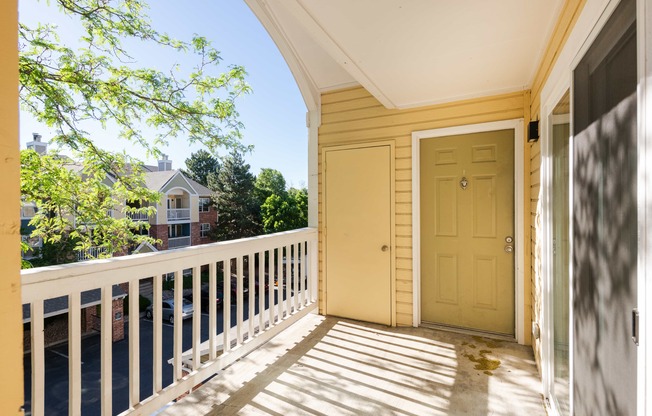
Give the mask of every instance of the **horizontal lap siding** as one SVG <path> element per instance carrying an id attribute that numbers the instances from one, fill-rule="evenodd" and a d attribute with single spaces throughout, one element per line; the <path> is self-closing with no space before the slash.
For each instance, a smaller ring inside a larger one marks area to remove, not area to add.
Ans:
<path id="1" fill-rule="evenodd" d="M 404 110 L 387 110 L 361 86 L 322 94 L 322 122 L 319 132 L 319 181 L 320 311 L 324 312 L 323 295 L 323 235 L 322 230 L 323 212 L 321 155 L 324 146 L 393 141 L 395 146 L 395 225 L 394 229 L 396 262 L 395 266 L 396 288 L 394 309 L 397 325 L 409 326 L 413 324 L 412 247 L 412 132 L 416 131 L 502 120 L 523 118 L 525 93 L 521 92 Z"/>

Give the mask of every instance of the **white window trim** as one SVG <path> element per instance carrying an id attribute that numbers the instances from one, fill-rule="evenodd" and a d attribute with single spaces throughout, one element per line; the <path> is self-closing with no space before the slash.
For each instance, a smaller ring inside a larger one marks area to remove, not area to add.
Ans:
<path id="1" fill-rule="evenodd" d="M 211 198 L 205 197 L 201 197 L 199 198 L 198 199 L 198 212 L 210 212 L 210 210 Z M 208 200 L 208 205 L 207 205 L 205 210 L 201 208 L 203 208 L 202 201 L 204 200 Z"/>
<path id="2" fill-rule="evenodd" d="M 210 223 L 201 223 L 200 226 L 200 238 L 207 238 L 209 237 L 208 234 L 210 232 L 211 228 Z M 205 230 L 204 227 L 204 226 L 207 226 Z M 204 234 L 205 232 L 205 236 Z"/>
<path id="3" fill-rule="evenodd" d="M 645 319 L 649 314 L 647 299 L 652 299 L 652 284 L 646 284 L 646 276 L 652 268 L 652 227 L 648 218 L 652 218 L 652 194 L 649 190 L 652 173 L 652 138 L 646 120 L 652 120 L 652 90 L 646 81 L 652 77 L 652 24 L 652 7 L 647 6 L 647 0 L 637 0 L 637 36 L 638 46 L 639 110 L 638 135 L 639 139 L 638 188 L 639 245 L 638 250 L 638 307 L 641 318 L 639 331 L 640 345 L 638 350 L 637 399 L 637 414 L 648 414 L 652 408 L 652 401 L 646 399 L 652 396 L 652 344 L 646 336 L 652 332 L 652 319 Z M 549 161 L 551 153 L 548 123 L 549 114 L 565 89 L 571 87 L 571 72 L 593 42 L 620 1 L 616 0 L 588 0 L 585 5 L 541 92 L 542 124 L 542 187 L 551 181 Z M 544 238 L 542 263 L 544 287 L 542 334 L 549 333 L 552 329 L 550 318 L 552 302 L 549 289 L 551 281 L 549 261 L 551 253 L 550 189 L 544 189 L 543 195 L 546 199 L 542 205 Z M 549 397 L 552 391 L 552 372 L 550 336 L 546 334 L 546 339 L 542 339 L 542 364 L 544 397 Z M 569 348 L 572 353 L 574 340 L 573 326 L 569 325 Z M 569 358 L 571 384 L 573 379 L 573 353 Z M 574 410 L 573 389 L 570 389 L 571 415 Z M 571 307 L 569 321 L 573 323 L 573 311 Z M 556 409 L 549 408 L 551 415 L 556 415 Z M 569 215 L 573 215 L 572 206 Z"/>

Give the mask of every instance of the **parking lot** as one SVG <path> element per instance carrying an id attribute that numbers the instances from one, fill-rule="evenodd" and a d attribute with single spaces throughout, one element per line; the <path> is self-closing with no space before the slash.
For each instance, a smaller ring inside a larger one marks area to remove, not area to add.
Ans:
<path id="1" fill-rule="evenodd" d="M 45 415 L 68 415 L 68 345 L 65 343 L 45 349 Z M 99 332 L 85 337 L 82 341 L 82 415 L 100 415 L 101 360 Z M 127 328 L 125 325 L 125 340 L 113 343 L 113 413 L 120 413 L 128 408 L 129 386 L 129 341 Z M 152 395 L 153 375 L 152 363 L 153 351 L 153 322 L 140 317 L 140 383 L 141 399 Z M 162 375 L 164 388 L 172 382 L 173 372 L 172 365 L 166 362 L 173 356 L 173 326 L 164 321 L 162 334 L 163 352 Z M 25 406 L 26 414 L 31 414 L 31 356 L 27 353 L 24 357 L 25 375 Z M 192 347 L 192 319 L 185 319 L 183 323 L 183 351 Z M 208 340 L 208 313 L 201 313 L 201 341 Z M 222 333 L 223 317 L 221 308 L 219 308 L 217 319 L 217 334 Z M 236 305 L 231 305 L 231 326 L 236 326 Z M 244 319 L 248 319 L 248 300 L 244 300 Z M 265 308 L 268 308 L 268 296 L 265 296 Z M 258 314 L 258 301 L 254 309 Z M 275 294 L 275 305 L 277 299 Z"/>

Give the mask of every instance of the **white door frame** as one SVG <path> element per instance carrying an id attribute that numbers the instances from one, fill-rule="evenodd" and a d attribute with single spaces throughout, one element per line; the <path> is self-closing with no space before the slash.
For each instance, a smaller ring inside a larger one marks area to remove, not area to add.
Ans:
<path id="1" fill-rule="evenodd" d="M 638 352 L 637 397 L 637 414 L 642 415 L 652 413 L 652 401 L 645 399 L 652 396 L 652 344 L 646 336 L 652 333 L 652 319 L 645 319 L 649 314 L 646 299 L 652 299 L 652 284 L 646 284 L 646 277 L 652 269 L 652 180 L 652 130 L 645 121 L 652 120 L 652 90 L 646 81 L 652 77 L 652 23 L 652 9 L 646 0 L 637 0 L 637 24 L 639 96 L 638 101 L 638 223 L 639 236 L 638 257 L 638 307 L 640 315 L 640 344 Z M 551 180 L 550 159 L 551 154 L 548 116 L 565 90 L 571 87 L 571 75 L 572 71 L 600 31 L 621 0 L 587 0 L 580 16 L 557 60 L 541 93 L 542 123 L 542 174 L 541 181 L 543 189 L 543 231 L 544 239 L 542 264 L 544 287 L 542 322 L 542 370 L 544 396 L 549 397 L 552 387 L 552 373 L 550 334 L 552 330 L 550 284 L 551 234 L 549 186 Z M 571 324 L 569 349 L 572 351 L 574 337 Z M 573 357 L 571 352 L 569 364 L 571 369 L 570 378 L 572 383 L 573 373 Z M 571 415 L 573 411 L 573 393 L 570 389 Z M 573 312 L 571 307 L 569 321 L 573 320 Z M 556 415 L 556 409 L 550 409 L 552 415 Z M 572 206 L 569 213 L 572 219 Z"/>
<path id="2" fill-rule="evenodd" d="M 389 235 L 390 241 L 390 319 L 392 328 L 397 325 L 396 296 L 396 232 L 395 219 L 396 215 L 395 178 L 395 141 L 391 140 L 383 140 L 385 141 L 355 143 L 339 145 L 331 145 L 322 147 L 321 161 L 322 163 L 322 175 L 321 194 L 327 199 L 326 190 L 327 181 L 326 176 L 326 156 L 329 151 L 338 151 L 359 149 L 388 146 L 390 154 L 388 167 L 390 176 L 389 184 L 390 188 L 389 197 L 390 225 Z M 326 205 L 324 202 L 323 207 L 323 228 L 324 232 L 322 245 L 323 257 L 322 274 L 323 278 L 322 287 L 322 295 L 318 298 L 320 302 L 323 302 L 323 311 L 324 315 L 328 315 L 327 302 L 328 294 L 326 289 L 328 276 L 327 265 L 327 241 L 328 235 L 327 212 Z"/>
<path id="3" fill-rule="evenodd" d="M 570 90 L 570 74 L 568 79 L 564 78 L 552 89 L 544 102 L 542 96 L 541 117 L 541 165 L 540 169 L 541 181 L 541 260 L 542 308 L 540 316 L 541 350 L 541 368 L 544 397 L 547 398 L 551 397 L 554 380 L 552 335 L 554 330 L 552 316 L 553 304 L 552 288 L 553 275 L 553 250 L 552 235 L 553 231 L 552 216 L 553 205 L 552 200 L 552 128 L 553 122 L 552 111 L 567 90 Z M 572 367 L 573 329 L 571 323 L 573 319 L 572 296 L 572 282 L 571 265 L 569 264 L 569 367 L 572 375 Z M 557 415 L 557 408 L 547 401 L 547 406 L 550 414 Z M 568 212 L 569 218 L 572 218 L 571 203 L 569 203 Z M 569 183 L 569 195 L 572 200 L 572 183 Z M 572 388 L 569 388 L 569 400 L 572 404 Z M 572 259 L 572 244 L 570 244 L 569 259 Z M 572 164 L 572 156 L 571 154 L 568 162 Z M 572 140 L 569 149 L 572 153 Z M 572 227 L 569 223 L 569 235 Z M 569 171 L 572 176 L 571 167 Z"/>
<path id="4" fill-rule="evenodd" d="M 514 332 L 516 340 L 519 344 L 523 344 L 525 339 L 524 316 L 525 305 L 524 298 L 524 249 L 525 245 L 524 220 L 524 176 L 524 136 L 523 119 L 501 121 L 466 125 L 412 132 L 412 221 L 413 251 L 413 326 L 418 327 L 421 323 L 421 275 L 420 236 L 420 140 L 439 137 L 513 129 L 514 133 L 514 205 L 515 255 L 515 325 Z"/>

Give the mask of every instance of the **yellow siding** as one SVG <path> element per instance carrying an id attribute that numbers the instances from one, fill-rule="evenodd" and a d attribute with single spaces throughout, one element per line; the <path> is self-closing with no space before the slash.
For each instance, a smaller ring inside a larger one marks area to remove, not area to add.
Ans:
<path id="1" fill-rule="evenodd" d="M 323 248 L 322 219 L 322 177 L 321 154 L 324 146 L 383 141 L 392 140 L 395 145 L 395 218 L 396 288 L 394 309 L 397 325 L 412 325 L 413 314 L 412 269 L 412 176 L 411 139 L 412 132 L 422 130 L 503 120 L 524 118 L 524 109 L 529 105 L 529 94 L 525 92 L 514 93 L 406 110 L 387 110 L 362 87 L 356 87 L 322 94 L 322 124 L 319 130 L 319 222 L 320 226 L 319 246 Z M 323 299 L 323 254 L 320 249 L 320 299 Z M 319 307 L 323 312 L 323 303 Z"/>
<path id="2" fill-rule="evenodd" d="M 526 165 L 526 179 L 529 183 L 529 190 L 527 203 L 530 208 L 530 215 L 525 217 L 526 229 L 530 228 L 529 245 L 529 257 L 525 269 L 530 270 L 531 298 L 531 309 L 525 312 L 531 314 L 531 320 L 535 322 L 541 322 L 542 304 L 541 245 L 541 235 L 539 231 L 541 226 L 540 185 L 540 170 L 541 166 L 540 147 L 537 143 L 532 145 L 526 145 L 526 152 L 531 153 L 525 157 Z M 531 89 L 530 109 L 531 119 L 540 120 L 541 99 L 540 94 L 554 66 L 561 51 L 584 7 L 586 0 L 566 0 L 564 4 L 533 81 Z M 535 358 L 539 366 L 541 360 L 540 341 L 532 340 Z M 527 316 L 525 322 L 530 322 Z"/>
<path id="3" fill-rule="evenodd" d="M 3 191 L 3 202 L 0 206 L 0 217 L 2 221 L 0 228 L 0 262 L 3 272 L 0 281 L 0 328 L 2 328 L 2 342 L 0 342 L 0 366 L 4 375 L 0 379 L 0 389 L 2 396 L 0 403 L 0 415 L 18 415 L 23 413 L 19 410 L 23 403 L 23 384 L 22 317 L 20 279 L 20 254 L 19 250 L 20 230 L 19 212 L 20 208 L 19 174 L 18 107 L 18 54 L 17 47 L 18 21 L 17 0 L 0 1 L 0 53 L 2 64 L 0 68 L 0 161 L 0 186 Z"/>
<path id="4" fill-rule="evenodd" d="M 533 119 L 539 120 L 540 98 L 541 91 L 551 72 L 561 51 L 571 32 L 587 0 L 566 0 L 563 6 L 554 29 L 543 56 L 542 61 L 539 66 L 532 84 L 531 91 L 531 113 Z"/>

